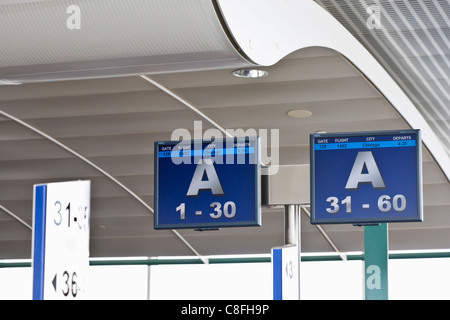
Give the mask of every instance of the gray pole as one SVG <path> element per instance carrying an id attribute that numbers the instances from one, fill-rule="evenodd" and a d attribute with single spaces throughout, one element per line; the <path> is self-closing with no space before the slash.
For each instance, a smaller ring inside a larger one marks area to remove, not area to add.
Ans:
<path id="1" fill-rule="evenodd" d="M 284 215 L 285 221 L 285 230 L 284 234 L 285 238 L 285 245 L 300 245 L 300 215 L 299 217 L 300 205 L 293 205 L 285 205 L 285 211 Z"/>

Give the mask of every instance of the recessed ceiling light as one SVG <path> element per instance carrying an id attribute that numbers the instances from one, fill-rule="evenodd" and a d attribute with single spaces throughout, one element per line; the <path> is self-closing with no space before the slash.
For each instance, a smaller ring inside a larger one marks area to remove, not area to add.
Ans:
<path id="1" fill-rule="evenodd" d="M 233 75 L 240 78 L 257 78 L 266 77 L 268 74 L 268 72 L 264 70 L 254 69 L 239 69 L 232 72 Z"/>
<path id="2" fill-rule="evenodd" d="M 307 110 L 292 110 L 287 112 L 288 115 L 293 118 L 307 118 L 311 116 L 312 116 L 312 112 L 311 112 Z"/>

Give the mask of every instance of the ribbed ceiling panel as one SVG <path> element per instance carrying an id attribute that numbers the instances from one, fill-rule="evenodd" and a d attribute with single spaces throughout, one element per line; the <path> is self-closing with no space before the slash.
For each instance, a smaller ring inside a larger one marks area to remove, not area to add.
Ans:
<path id="1" fill-rule="evenodd" d="M 9 44 L 0 46 L 0 67 L 17 66 L 119 58 L 145 56 L 172 55 L 190 53 L 226 50 L 227 44 L 218 36 L 215 27 L 206 19 L 202 1 L 194 0 L 149 1 L 145 0 L 85 0 L 77 1 L 80 11 L 81 29 L 72 31 L 66 24 L 73 14 L 65 12 L 74 2 L 70 0 L 60 0 L 0 6 L 0 42 Z"/>
<path id="2" fill-rule="evenodd" d="M 30 1 L 0 4 L 0 79 L 24 81 L 39 79 L 38 74 L 57 74 L 63 72 L 90 70 L 85 76 L 105 75 L 107 69 L 116 68 L 114 75 L 127 74 L 150 73 L 157 68 L 157 72 L 178 70 L 193 67 L 180 64 L 214 60 L 217 65 L 222 61 L 239 61 L 243 60 L 236 52 L 224 32 L 211 1 L 207 0 L 82 0 L 76 1 L 68 0 Z M 137 69 L 127 72 L 126 68 L 132 66 Z M 74 22 L 79 22 L 79 28 L 73 28 Z M 51 75 L 44 80 L 52 79 Z M 152 70 L 151 65 L 157 66 Z"/>
<path id="3" fill-rule="evenodd" d="M 446 150 L 450 153 L 450 6 L 450 1 L 446 0 L 425 1 L 421 0 L 388 0 L 384 1 L 366 0 L 315 0 L 321 5 L 345 26 L 378 60 L 398 83 L 414 103 L 440 138 Z M 379 18 L 379 28 L 372 28 L 367 25 L 374 18 Z M 379 17 L 375 14 L 375 8 L 379 13 Z"/>

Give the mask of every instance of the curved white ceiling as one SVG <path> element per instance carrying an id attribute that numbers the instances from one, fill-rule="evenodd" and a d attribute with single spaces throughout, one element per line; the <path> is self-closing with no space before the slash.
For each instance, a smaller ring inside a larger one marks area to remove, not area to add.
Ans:
<path id="1" fill-rule="evenodd" d="M 305 1 L 287 0 L 283 1 L 261 0 L 217 0 L 228 27 L 235 40 L 248 58 L 255 63 L 261 65 L 273 65 L 287 55 L 299 49 L 311 47 L 324 47 L 332 49 L 343 55 L 363 73 L 368 80 L 379 90 L 412 128 L 421 129 L 424 143 L 438 163 L 450 182 L 450 159 L 441 142 L 424 118 L 410 99 L 380 64 L 346 28 L 325 10 L 313 1 Z M 278 19 L 273 17 L 284 17 Z"/>
<path id="2" fill-rule="evenodd" d="M 436 0 L 432 1 L 414 0 L 381 1 L 371 0 L 344 0 L 340 1 L 326 0 L 314 0 L 329 12 L 354 35 L 388 72 L 405 92 L 421 113 L 441 140 L 448 154 L 450 151 L 450 37 L 450 2 L 446 0 Z"/>

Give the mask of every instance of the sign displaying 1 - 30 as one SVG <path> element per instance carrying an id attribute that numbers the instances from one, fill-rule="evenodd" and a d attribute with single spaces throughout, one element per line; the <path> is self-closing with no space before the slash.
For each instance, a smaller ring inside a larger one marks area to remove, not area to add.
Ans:
<path id="1" fill-rule="evenodd" d="M 90 181 L 75 181 L 69 182 L 53 183 L 35 186 L 34 204 L 33 241 L 33 299 L 75 299 L 82 298 L 85 292 L 85 285 L 86 269 L 89 264 L 90 196 Z"/>

